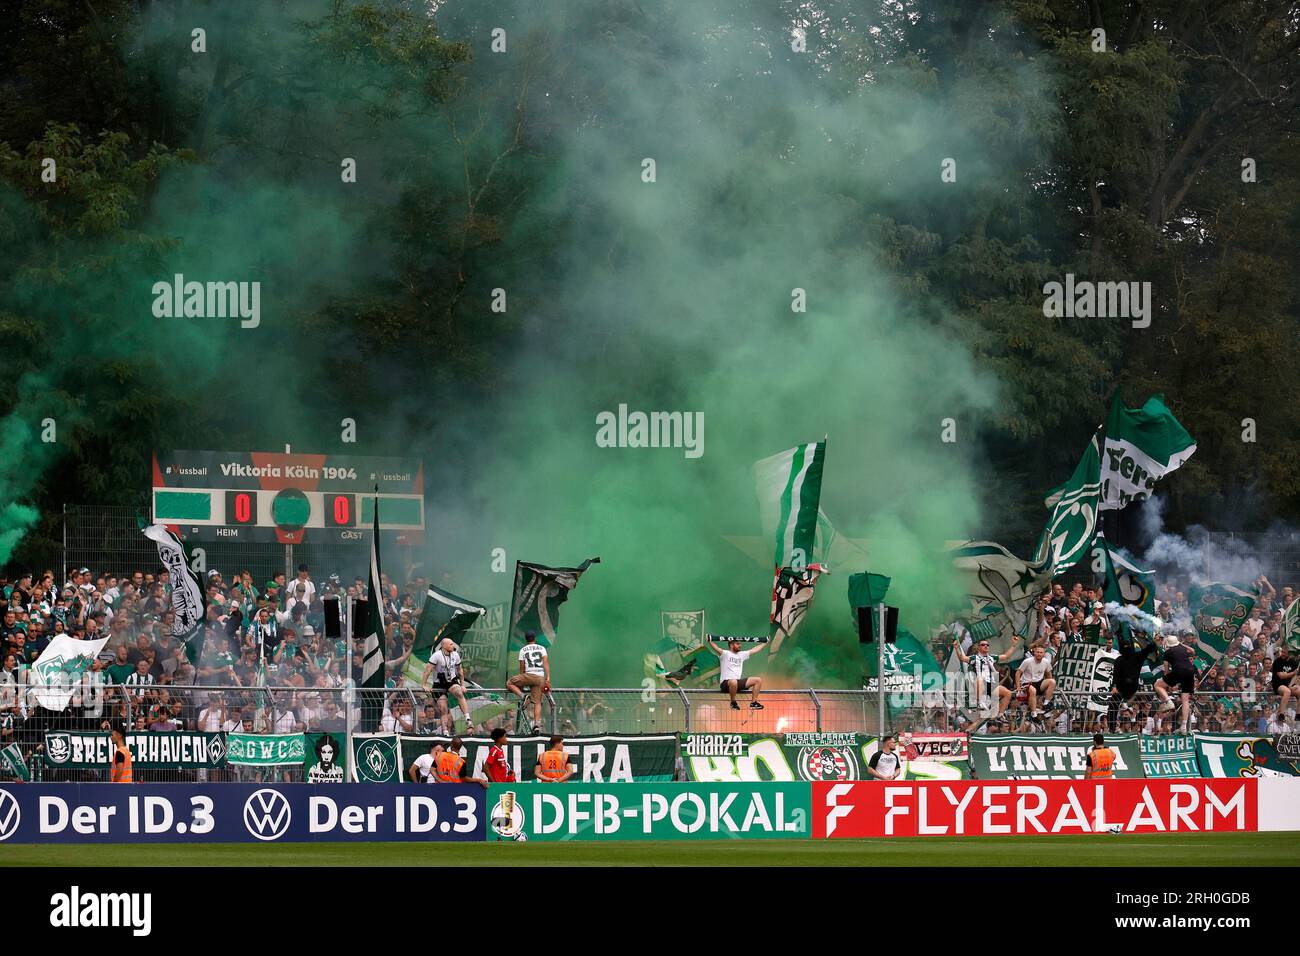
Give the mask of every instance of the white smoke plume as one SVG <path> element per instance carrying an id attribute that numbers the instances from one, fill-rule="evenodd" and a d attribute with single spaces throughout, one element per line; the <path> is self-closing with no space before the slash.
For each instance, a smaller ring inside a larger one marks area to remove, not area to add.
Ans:
<path id="1" fill-rule="evenodd" d="M 1157 616 L 1150 615 L 1134 605 L 1125 605 L 1114 602 L 1107 602 L 1104 607 L 1106 614 L 1112 623 L 1126 623 L 1135 630 L 1152 635 L 1159 634 L 1166 625 L 1165 621 Z"/>
<path id="2" fill-rule="evenodd" d="M 1175 580 L 1181 585 L 1218 581 L 1249 587 L 1263 572 L 1263 564 L 1252 548 L 1242 541 L 1211 533 L 1201 526 L 1191 526 L 1183 536 L 1163 531 L 1163 501 L 1154 496 L 1146 501 L 1140 512 L 1140 525 L 1144 538 L 1150 542 L 1143 557 L 1144 564 L 1155 569 L 1160 580 Z"/>

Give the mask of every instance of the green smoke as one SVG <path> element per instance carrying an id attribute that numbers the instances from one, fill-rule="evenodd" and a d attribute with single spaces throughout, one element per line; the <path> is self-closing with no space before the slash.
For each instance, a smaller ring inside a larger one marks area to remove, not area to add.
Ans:
<path id="1" fill-rule="evenodd" d="M 852 682 L 860 674 L 855 640 L 842 597 L 851 571 L 888 573 L 908 627 L 920 634 L 955 592 L 940 545 L 980 531 L 975 435 L 998 401 L 998 382 L 973 364 L 959 304 L 932 295 L 919 263 L 954 225 L 953 206 L 995 208 L 1038 147 L 1020 116 L 1046 109 L 1033 65 L 1006 58 L 984 23 L 975 25 L 960 88 L 895 49 L 896 12 L 862 13 L 840 3 L 515 1 L 504 3 L 407 3 L 181 3 L 153 6 L 121 36 L 128 63 L 187 134 L 148 151 L 142 135 L 94 156 L 90 137 L 61 145 L 83 217 L 108 202 L 87 183 L 93 162 L 102 182 L 145 180 L 141 203 L 59 231 L 62 253 L 99 268 L 56 278 L 32 269 L 23 306 L 41 317 L 77 314 L 42 351 L 43 366 L 68 375 L 69 395 L 112 395 L 107 369 L 156 396 L 149 407 L 97 411 L 97 428 L 129 422 L 158 445 L 417 455 L 426 461 L 429 542 L 421 559 L 430 578 L 485 604 L 508 598 L 515 559 L 565 565 L 601 555 L 563 611 L 556 680 L 569 685 L 638 679 L 643 649 L 658 637 L 659 610 L 706 607 L 711 632 L 766 633 L 771 569 L 734 542 L 759 534 L 751 464 L 793 444 L 829 436 L 822 508 L 866 556 L 821 580 L 817 605 L 779 664 L 801 680 Z M 172 277 L 262 282 L 262 324 L 152 317 L 151 286 Z M 704 456 L 688 459 L 681 449 L 597 448 L 597 414 L 628 408 L 704 414 Z M 101 502 L 147 481 L 139 446 L 89 490 Z M 340 418 L 357 420 L 360 445 L 339 444 Z M 341 182 L 341 159 L 357 159 L 358 182 Z M 940 182 L 942 160 L 957 158 L 957 183 Z M 189 51 L 193 28 L 206 29 L 207 54 Z M 791 50 L 793 26 L 806 29 L 807 53 Z M 494 548 L 506 551 L 506 574 L 492 571 Z M 941 441 L 945 419 L 956 420 L 957 442 Z M 33 490 L 13 482 L 0 488 L 12 500 Z M 494 289 L 506 291 L 506 312 L 491 310 Z M 491 51 L 495 28 L 505 30 L 506 52 Z M 791 310 L 796 289 L 806 294 L 806 311 Z M 655 182 L 643 182 L 644 160 L 654 160 Z M 33 182 L 28 201 L 49 203 Z"/>

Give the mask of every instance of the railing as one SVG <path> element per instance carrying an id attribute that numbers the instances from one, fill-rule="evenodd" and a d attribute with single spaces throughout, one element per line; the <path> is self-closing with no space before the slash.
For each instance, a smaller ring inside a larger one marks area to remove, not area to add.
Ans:
<path id="1" fill-rule="evenodd" d="M 544 699 L 541 727 L 534 729 L 518 698 L 505 689 L 473 689 L 468 692 L 469 721 L 454 700 L 416 688 L 353 691 L 338 687 L 155 686 L 77 685 L 67 710 L 51 711 L 39 707 L 31 687 L 0 683 L 0 750 L 16 742 L 35 779 L 50 781 L 105 780 L 108 771 L 55 769 L 44 766 L 45 733 L 55 731 L 97 731 L 114 724 L 136 731 L 174 729 L 235 731 L 257 735 L 326 731 L 347 733 L 349 713 L 353 732 L 486 734 L 499 727 L 516 736 L 524 732 L 565 734 L 718 732 L 771 733 L 812 731 L 878 733 L 876 692 L 857 690 L 771 690 L 761 693 L 762 709 L 751 708 L 749 694 L 738 695 L 739 709 L 732 709 L 726 694 L 702 689 L 583 688 L 555 689 Z M 1022 704 L 1012 704 L 1004 722 L 981 725 L 981 732 L 1144 732 L 1144 725 L 1133 721 L 1158 703 L 1151 691 L 1143 691 L 1122 709 L 1093 713 L 1084 698 L 1058 701 L 1041 723 L 1030 722 Z M 1270 703 L 1261 692 L 1201 691 L 1193 697 L 1194 730 L 1255 733 L 1255 706 Z M 947 705 L 930 695 L 918 701 L 888 699 L 889 732 L 945 732 L 966 729 L 973 709 Z M 302 767 L 257 768 L 232 766 L 212 770 L 136 769 L 135 779 L 147 781 L 301 781 Z M 1160 714 L 1162 733 L 1178 730 L 1178 709 Z"/>

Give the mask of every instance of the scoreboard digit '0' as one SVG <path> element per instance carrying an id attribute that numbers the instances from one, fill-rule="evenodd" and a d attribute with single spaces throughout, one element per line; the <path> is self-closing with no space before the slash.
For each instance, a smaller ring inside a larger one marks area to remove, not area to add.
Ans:
<path id="1" fill-rule="evenodd" d="M 292 544 L 308 541 L 359 541 L 372 526 L 376 484 L 379 489 L 380 529 L 394 533 L 399 544 L 419 544 L 423 540 L 424 512 L 422 460 L 416 459 L 264 452 L 171 451 L 153 453 L 153 521 L 175 526 L 184 537 L 202 540 L 224 540 Z"/>

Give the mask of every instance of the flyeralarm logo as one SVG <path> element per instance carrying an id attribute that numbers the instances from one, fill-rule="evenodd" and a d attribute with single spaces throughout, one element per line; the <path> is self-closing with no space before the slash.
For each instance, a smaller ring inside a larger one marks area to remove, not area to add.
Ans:
<path id="1" fill-rule="evenodd" d="M 1258 829 L 1258 781 L 1251 779 L 1191 779 L 1185 780 L 1115 779 L 1103 781 L 902 781 L 813 784 L 813 837 L 858 838 L 902 836 L 1023 835 L 1073 833 L 1252 832 Z"/>
<path id="2" fill-rule="evenodd" d="M 84 892 L 75 884 L 68 893 L 57 893 L 51 896 L 50 926 L 57 928 L 131 928 L 133 936 L 142 937 L 150 935 L 151 929 L 152 893 L 105 893 Z"/>

